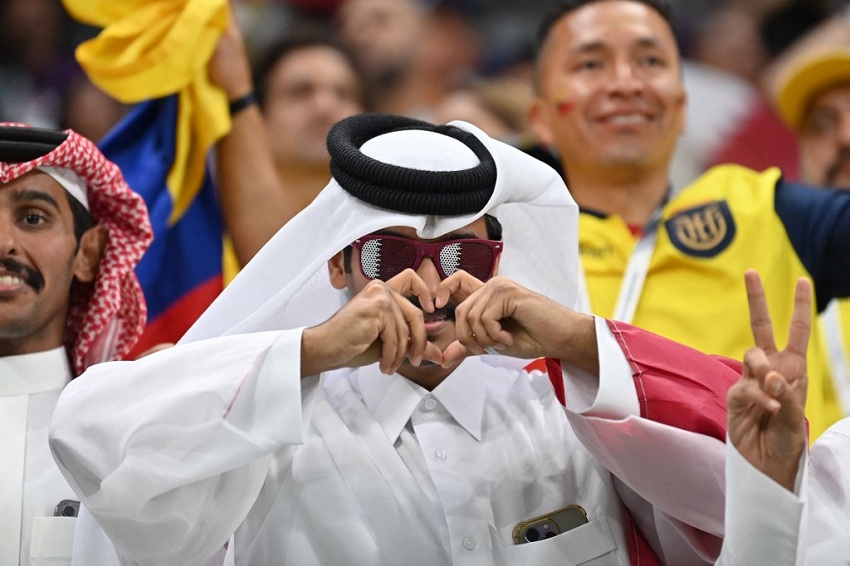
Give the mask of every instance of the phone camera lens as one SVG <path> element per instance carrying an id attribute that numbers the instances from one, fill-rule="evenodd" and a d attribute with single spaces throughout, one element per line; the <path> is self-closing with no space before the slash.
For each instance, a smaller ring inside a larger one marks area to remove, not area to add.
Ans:
<path id="1" fill-rule="evenodd" d="M 540 539 L 540 533 L 535 527 L 531 527 L 525 532 L 525 537 L 528 542 L 534 542 Z"/>

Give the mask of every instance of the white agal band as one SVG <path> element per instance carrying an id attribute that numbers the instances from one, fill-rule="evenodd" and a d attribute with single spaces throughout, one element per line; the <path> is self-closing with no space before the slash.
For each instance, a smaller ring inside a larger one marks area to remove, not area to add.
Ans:
<path id="1" fill-rule="evenodd" d="M 86 210 L 90 210 L 87 196 L 87 186 L 84 180 L 72 170 L 66 168 L 54 167 L 48 167 L 38 167 L 37 169 L 47 174 L 65 188 L 66 191 L 85 207 Z"/>

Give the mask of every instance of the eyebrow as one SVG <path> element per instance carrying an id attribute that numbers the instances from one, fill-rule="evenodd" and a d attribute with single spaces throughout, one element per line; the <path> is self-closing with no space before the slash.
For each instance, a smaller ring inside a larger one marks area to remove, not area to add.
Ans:
<path id="1" fill-rule="evenodd" d="M 607 50 L 606 42 L 599 40 L 581 43 L 570 50 L 575 53 L 586 53 Z M 655 37 L 641 37 L 633 45 L 634 47 L 641 48 L 660 48 L 664 45 L 661 40 Z"/>
<path id="2" fill-rule="evenodd" d="M 31 189 L 22 189 L 15 192 L 13 198 L 13 202 L 41 201 L 45 202 L 58 211 L 60 210 L 59 204 L 52 196 L 45 192 Z"/>

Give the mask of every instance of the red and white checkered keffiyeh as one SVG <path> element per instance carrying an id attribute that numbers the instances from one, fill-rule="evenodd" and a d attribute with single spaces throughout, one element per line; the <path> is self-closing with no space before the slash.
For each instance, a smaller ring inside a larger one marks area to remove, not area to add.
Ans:
<path id="1" fill-rule="evenodd" d="M 94 282 L 85 285 L 75 281 L 71 292 L 69 314 L 66 326 L 65 345 L 70 354 L 75 372 L 79 374 L 94 363 L 121 358 L 126 355 L 142 333 L 145 324 L 147 311 L 143 293 L 134 271 L 136 265 L 151 242 L 153 235 L 146 205 L 141 197 L 128 186 L 118 166 L 108 160 L 92 142 L 69 129 L 67 139 L 50 152 L 31 161 L 19 163 L 0 162 L 0 182 L 7 183 L 38 167 L 58 167 L 73 170 L 86 184 L 90 212 L 95 221 L 108 229 L 108 237 Z M 0 125 L 27 127 L 20 124 L 5 123 Z"/>

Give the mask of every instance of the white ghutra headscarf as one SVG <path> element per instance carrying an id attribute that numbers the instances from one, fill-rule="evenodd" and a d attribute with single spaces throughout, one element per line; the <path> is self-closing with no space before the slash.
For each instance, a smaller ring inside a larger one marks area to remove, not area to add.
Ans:
<path id="1" fill-rule="evenodd" d="M 549 166 L 515 148 L 491 138 L 471 124 L 459 121 L 448 124 L 462 134 L 470 133 L 486 147 L 495 165 L 495 182 L 475 211 L 452 215 L 441 215 L 399 212 L 371 204 L 351 195 L 335 177 L 309 206 L 284 226 L 254 257 L 185 335 L 181 343 L 225 335 L 312 326 L 329 319 L 347 300 L 346 293 L 330 286 L 326 262 L 360 236 L 393 226 L 413 227 L 421 238 L 432 239 L 464 227 L 489 212 L 503 224 L 504 247 L 499 273 L 570 308 L 575 305 L 578 271 L 578 209 L 559 174 Z M 348 132 L 354 132 L 354 144 L 373 165 L 407 167 L 407 181 L 439 172 L 460 172 L 474 167 L 482 161 L 465 143 L 425 123 L 395 116 L 362 114 L 344 120 Z M 375 120 L 390 124 L 388 132 L 375 134 Z M 370 134 L 361 139 L 356 135 L 360 128 Z M 334 131 L 328 137 L 332 158 L 335 152 L 331 144 Z M 370 171 L 360 172 L 368 179 Z"/>

